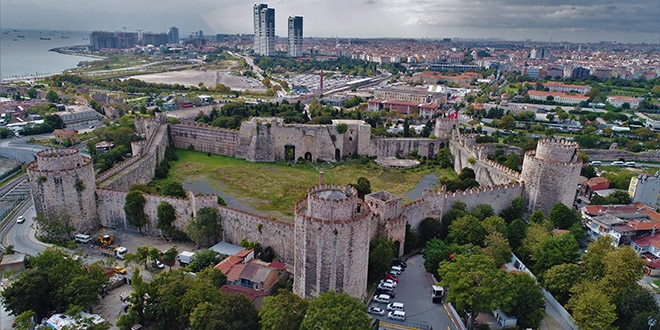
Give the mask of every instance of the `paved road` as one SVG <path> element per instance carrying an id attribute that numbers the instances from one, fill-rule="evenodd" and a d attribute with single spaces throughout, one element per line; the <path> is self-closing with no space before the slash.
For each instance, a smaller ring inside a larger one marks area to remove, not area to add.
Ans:
<path id="1" fill-rule="evenodd" d="M 423 259 L 421 255 L 416 255 L 407 260 L 408 266 L 399 278 L 399 282 L 395 290 L 396 297 L 392 301 L 405 303 L 406 323 L 412 325 L 428 324 L 433 329 L 457 329 L 455 328 L 442 304 L 434 304 L 431 300 L 431 286 L 428 275 L 423 265 Z M 386 316 L 379 317 L 373 316 L 379 319 L 392 323 L 401 324 L 405 324 L 403 322 L 388 320 Z M 374 304 L 385 309 L 386 304 Z"/>

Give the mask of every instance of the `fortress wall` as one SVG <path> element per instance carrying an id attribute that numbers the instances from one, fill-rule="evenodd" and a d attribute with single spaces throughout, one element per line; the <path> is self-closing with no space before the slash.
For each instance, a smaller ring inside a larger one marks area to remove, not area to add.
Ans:
<path id="1" fill-rule="evenodd" d="M 275 160 L 285 160 L 285 146 L 295 146 L 295 159 L 302 157 L 308 152 L 311 153 L 311 159 L 314 161 L 319 158 L 326 161 L 335 162 L 335 149 L 340 149 L 340 155 L 343 155 L 343 145 L 344 137 L 340 134 L 336 132 L 335 126 L 329 125 L 278 125 L 271 126 L 273 138 L 273 147 Z"/>
<path id="2" fill-rule="evenodd" d="M 424 191 L 422 199 L 425 203 L 427 208 L 433 212 L 430 216 L 441 218 L 448 209 L 449 211 L 457 200 L 466 203 L 468 211 L 472 210 L 476 206 L 480 204 L 490 204 L 497 215 L 505 208 L 509 206 L 514 198 L 519 196 L 523 196 L 524 184 L 522 183 L 507 184 L 475 188 L 466 191 L 446 192 L 444 190 L 436 191 Z"/>
<path id="3" fill-rule="evenodd" d="M 100 174 L 97 178 L 97 182 L 102 182 L 113 176 L 134 163 L 139 160 L 141 156 L 137 154 L 134 154 L 134 156 L 130 158 L 125 160 L 122 162 L 117 164 L 108 170 Z"/>
<path id="4" fill-rule="evenodd" d="M 293 223 L 289 223 L 256 215 L 251 214 L 226 207 L 220 206 L 218 208 L 221 216 L 224 235 L 224 241 L 238 245 L 244 239 L 253 242 L 259 242 L 262 247 L 271 246 L 274 250 L 275 254 L 285 263 L 292 264 L 294 259 L 294 227 Z"/>
<path id="5" fill-rule="evenodd" d="M 456 172 L 460 172 L 464 167 L 471 168 L 475 173 L 476 179 L 481 185 L 486 186 L 505 184 L 520 180 L 520 173 L 500 164 L 490 160 L 485 157 L 486 148 L 479 145 L 474 148 L 464 146 L 459 143 L 451 142 L 450 149 L 454 157 L 454 168 Z"/>
<path id="6" fill-rule="evenodd" d="M 522 155 L 522 148 L 517 147 L 504 144 L 494 143 L 484 143 L 478 145 L 484 149 L 483 151 L 487 157 L 488 156 L 493 155 L 498 147 L 502 148 L 505 155 L 508 155 L 512 153 L 515 153 L 519 155 Z"/>
<path id="7" fill-rule="evenodd" d="M 527 210 L 530 211 L 540 209 L 547 215 L 554 204 L 560 202 L 571 208 L 576 192 L 577 181 L 582 165 L 581 161 L 572 163 L 554 162 L 536 158 L 533 151 L 528 151 L 525 155 L 522 178 L 525 182 L 526 187 L 524 196 L 527 204 Z"/>
<path id="8" fill-rule="evenodd" d="M 157 222 L 157 211 L 158 205 L 162 202 L 166 202 L 172 205 L 175 209 L 176 219 L 173 226 L 183 231 L 194 215 L 200 208 L 217 206 L 217 197 L 213 195 L 205 196 L 196 196 L 191 192 L 189 192 L 189 198 L 185 199 L 162 196 L 143 194 L 146 201 L 144 209 L 148 220 L 146 225 L 142 227 L 142 233 L 153 236 L 164 234 L 161 230 L 156 228 Z M 99 219 L 102 226 L 122 230 L 137 232 L 139 230 L 127 222 L 123 208 L 124 208 L 127 191 L 123 191 L 104 189 L 96 189 Z"/>
<path id="9" fill-rule="evenodd" d="M 170 124 L 169 136 L 171 141 L 171 145 L 177 148 L 188 148 L 191 144 L 198 151 L 228 156 L 234 156 L 239 138 L 239 132 L 235 130 L 217 128 L 206 125 L 187 123 L 185 124 Z"/>
<path id="10" fill-rule="evenodd" d="M 443 140 L 423 138 L 375 138 L 371 140 L 371 146 L 369 156 L 386 157 L 407 156 L 414 150 L 416 150 L 420 156 L 433 156 L 437 155 L 441 143 L 447 143 L 447 141 Z"/>
<path id="11" fill-rule="evenodd" d="M 411 226 L 411 228 L 416 229 L 418 228 L 420 223 L 423 219 L 427 217 L 434 216 L 432 211 L 437 211 L 437 214 L 442 214 L 442 210 L 444 206 L 439 204 L 433 205 L 436 209 L 429 209 L 429 203 L 422 198 L 422 199 L 416 201 L 409 204 L 403 206 L 401 214 Z M 437 210 L 439 207 L 439 211 Z"/>

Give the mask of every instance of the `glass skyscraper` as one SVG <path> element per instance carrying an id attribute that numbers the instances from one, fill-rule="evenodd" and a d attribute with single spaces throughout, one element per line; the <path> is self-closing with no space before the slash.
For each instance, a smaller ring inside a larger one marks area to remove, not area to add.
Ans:
<path id="1" fill-rule="evenodd" d="M 266 56 L 271 56 L 275 55 L 275 14 L 273 8 L 268 8 L 267 4 L 255 4 L 253 9 L 254 21 L 254 50 L 256 54 Z"/>
<path id="2" fill-rule="evenodd" d="M 290 16 L 288 19 L 288 55 L 292 57 L 301 57 L 303 53 L 303 18 L 300 16 Z"/>

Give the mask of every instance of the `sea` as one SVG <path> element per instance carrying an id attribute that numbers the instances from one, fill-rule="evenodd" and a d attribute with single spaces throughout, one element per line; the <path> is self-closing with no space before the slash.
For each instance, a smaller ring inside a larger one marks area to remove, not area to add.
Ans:
<path id="1" fill-rule="evenodd" d="M 40 30 L 12 29 L 4 28 L 0 30 L 0 80 L 27 79 L 60 73 L 65 70 L 75 68 L 80 61 L 92 61 L 94 58 L 61 54 L 50 50 L 54 48 L 89 44 L 90 32 L 80 31 L 62 31 Z"/>

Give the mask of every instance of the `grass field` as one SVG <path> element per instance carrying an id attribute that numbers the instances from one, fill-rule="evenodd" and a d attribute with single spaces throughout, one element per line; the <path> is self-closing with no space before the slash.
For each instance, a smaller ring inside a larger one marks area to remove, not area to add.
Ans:
<path id="1" fill-rule="evenodd" d="M 248 204 L 256 210 L 265 211 L 275 211 L 292 217 L 295 202 L 304 197 L 309 188 L 317 184 L 319 179 L 319 169 L 325 171 L 325 183 L 347 184 L 357 182 L 358 177 L 366 177 L 371 183 L 372 191 L 385 190 L 403 197 L 405 202 L 405 197 L 427 173 L 436 173 L 439 179 L 457 176 L 453 169 L 446 169 L 423 167 L 410 170 L 398 170 L 383 168 L 370 161 L 366 164 L 359 160 L 351 161 L 330 165 L 307 164 L 303 165 L 294 165 L 283 162 L 269 163 L 254 163 L 235 158 L 181 149 L 177 149 L 178 161 L 174 162 L 167 180 L 183 181 L 192 179 L 196 181 L 202 180 L 211 181 L 216 180 L 222 183 L 223 192 Z M 157 186 L 160 182 L 154 182 Z"/>

